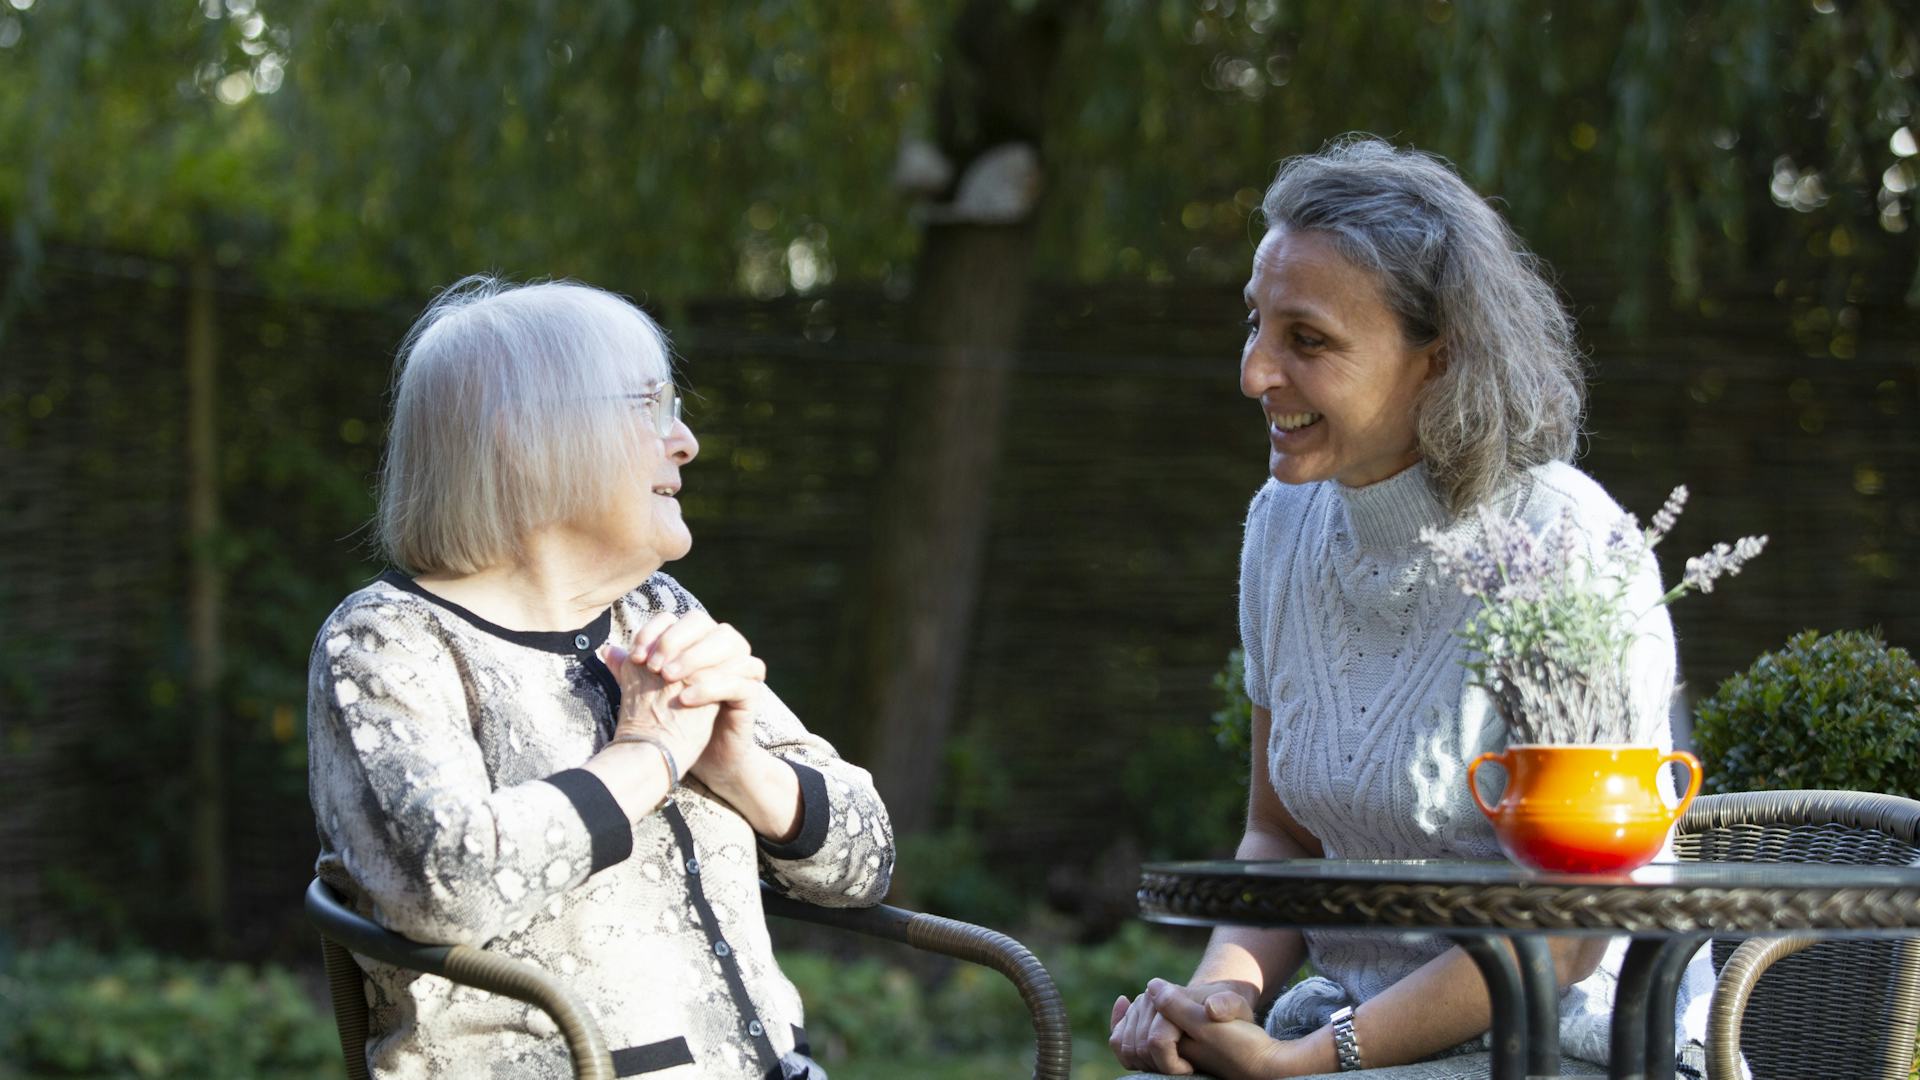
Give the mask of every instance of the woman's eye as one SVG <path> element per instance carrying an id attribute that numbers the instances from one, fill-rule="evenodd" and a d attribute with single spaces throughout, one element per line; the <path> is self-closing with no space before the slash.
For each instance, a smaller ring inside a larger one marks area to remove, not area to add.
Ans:
<path id="1" fill-rule="evenodd" d="M 1325 347 L 1325 340 L 1314 335 L 1296 332 L 1294 336 L 1295 343 L 1301 348 L 1311 350 L 1319 349 Z"/>

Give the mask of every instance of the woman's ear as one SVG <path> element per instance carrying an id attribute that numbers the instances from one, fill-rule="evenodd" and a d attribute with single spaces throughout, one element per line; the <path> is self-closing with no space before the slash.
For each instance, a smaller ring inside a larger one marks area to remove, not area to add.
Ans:
<path id="1" fill-rule="evenodd" d="M 1450 353 L 1443 339 L 1438 339 L 1421 348 L 1422 357 L 1425 368 L 1422 378 L 1422 383 L 1429 383 L 1446 371 L 1450 361 Z"/>

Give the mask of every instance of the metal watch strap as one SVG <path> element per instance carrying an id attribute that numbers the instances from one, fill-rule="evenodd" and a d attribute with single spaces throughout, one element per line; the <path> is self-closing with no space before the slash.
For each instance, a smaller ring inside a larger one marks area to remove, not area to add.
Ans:
<path id="1" fill-rule="evenodd" d="M 1330 1018 L 1339 1071 L 1357 1071 L 1363 1068 L 1359 1046 L 1353 1022 L 1354 1007 L 1346 1006 L 1335 1011 Z"/>

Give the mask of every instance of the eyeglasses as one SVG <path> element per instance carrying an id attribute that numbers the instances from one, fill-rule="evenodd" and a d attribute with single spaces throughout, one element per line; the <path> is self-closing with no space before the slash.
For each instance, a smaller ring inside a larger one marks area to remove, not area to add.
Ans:
<path id="1" fill-rule="evenodd" d="M 672 383 L 663 380 L 638 393 L 618 395 L 621 400 L 636 401 L 643 403 L 657 435 L 663 439 L 670 436 L 683 415 L 683 400 Z"/>

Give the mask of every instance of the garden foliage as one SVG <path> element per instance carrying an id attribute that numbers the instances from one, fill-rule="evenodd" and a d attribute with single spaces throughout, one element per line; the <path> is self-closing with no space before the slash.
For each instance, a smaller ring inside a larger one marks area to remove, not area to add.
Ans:
<path id="1" fill-rule="evenodd" d="M 1887 647 L 1877 631 L 1842 631 L 1823 636 L 1810 629 L 1793 636 L 1782 649 L 1761 655 L 1746 672 L 1730 676 L 1712 695 L 1697 705 L 1693 738 L 1707 768 L 1706 788 L 1710 792 L 1825 788 L 1876 791 L 1920 799 L 1920 667 L 1905 649 Z"/>
<path id="2" fill-rule="evenodd" d="M 73 943 L 0 957 L 0 1077 L 181 1077 L 334 1078 L 340 1074 L 340 1048 L 331 1019 L 320 1012 L 290 974 L 279 968 L 218 965 L 163 958 L 147 952 L 97 953 Z"/>
<path id="3" fill-rule="evenodd" d="M 932 977 L 909 970 L 900 962 L 910 955 L 891 950 L 882 955 L 850 959 L 803 951 L 784 952 L 779 961 L 805 1001 L 807 1030 L 817 1055 L 834 1075 L 860 1075 L 865 1068 L 892 1065 L 910 1061 L 970 1058 L 1024 1049 L 1030 1057 L 1032 1033 L 1030 1016 L 1016 989 L 999 974 L 972 964 L 952 964 Z M 1151 975 L 1181 978 L 1199 961 L 1199 948 L 1173 934 L 1135 921 L 1105 943 L 1089 946 L 1035 944 L 1065 1000 L 1076 1044 L 1076 1061 L 1104 1058 L 1110 1011 L 1117 995 L 1137 995 Z"/>

